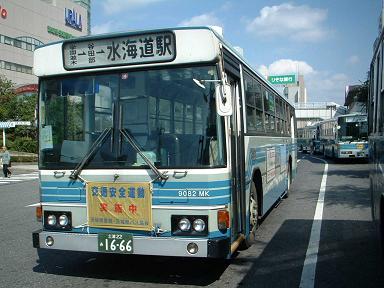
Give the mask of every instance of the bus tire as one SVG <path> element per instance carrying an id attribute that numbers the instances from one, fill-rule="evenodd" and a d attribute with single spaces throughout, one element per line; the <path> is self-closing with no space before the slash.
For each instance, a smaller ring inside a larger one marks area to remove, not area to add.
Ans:
<path id="1" fill-rule="evenodd" d="M 284 198 L 288 198 L 289 196 L 289 191 L 291 186 L 292 180 L 292 175 L 291 160 L 290 160 L 287 165 L 287 190 L 285 194 L 284 193 Z"/>
<path id="2" fill-rule="evenodd" d="M 379 237 L 379 241 L 381 252 L 382 259 L 384 259 L 384 197 L 381 197 L 380 205 L 379 218 L 378 229 Z"/>
<path id="3" fill-rule="evenodd" d="M 240 246 L 240 249 L 243 250 L 247 249 L 252 246 L 256 239 L 256 231 L 258 227 L 258 217 L 259 215 L 258 210 L 259 212 L 258 196 L 256 186 L 254 181 L 252 181 L 251 184 L 250 198 L 249 209 L 249 218 L 250 230 L 249 235 L 245 237 Z"/>

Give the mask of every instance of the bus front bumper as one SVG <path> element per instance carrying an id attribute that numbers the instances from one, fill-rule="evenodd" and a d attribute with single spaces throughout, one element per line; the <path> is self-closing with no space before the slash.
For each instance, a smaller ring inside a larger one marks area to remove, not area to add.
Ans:
<path id="1" fill-rule="evenodd" d="M 228 258 L 230 255 L 230 243 L 229 238 L 215 238 L 211 239 L 189 238 L 159 237 L 133 236 L 133 254 L 144 255 L 169 256 L 192 257 L 215 258 Z M 57 250 L 88 252 L 98 252 L 98 234 L 88 234 L 55 232 L 38 230 L 32 233 L 33 239 L 33 247 L 37 248 Z M 187 251 L 187 245 L 194 242 L 198 247 L 198 253 L 192 254 Z M 52 237 L 53 241 L 53 246 L 47 246 L 47 237 Z"/>
<path id="2" fill-rule="evenodd" d="M 339 155 L 339 158 L 368 158 L 368 153 L 364 151 L 355 150 L 351 150 L 349 151 L 340 151 L 338 155 Z"/>

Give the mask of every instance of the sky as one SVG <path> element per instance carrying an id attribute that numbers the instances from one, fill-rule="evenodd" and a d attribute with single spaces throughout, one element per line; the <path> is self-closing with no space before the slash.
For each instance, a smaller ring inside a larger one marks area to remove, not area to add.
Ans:
<path id="1" fill-rule="evenodd" d="M 382 0 L 308 0 L 295 1 L 239 0 L 234 1 L 206 0 L 92 0 L 91 30 L 92 34 L 172 27 L 211 25 L 223 27 L 224 38 L 232 45 L 241 47 L 244 52 L 244 57 L 252 67 L 265 76 L 270 75 L 303 74 L 307 91 L 308 102 L 318 102 L 331 101 L 344 105 L 346 85 L 360 84 L 366 80 L 373 51 L 373 44 L 379 33 L 379 19 L 382 8 Z"/>

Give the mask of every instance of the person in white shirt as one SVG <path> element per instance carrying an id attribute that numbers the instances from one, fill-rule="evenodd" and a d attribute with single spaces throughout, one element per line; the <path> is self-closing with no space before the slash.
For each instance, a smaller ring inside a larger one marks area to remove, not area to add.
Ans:
<path id="1" fill-rule="evenodd" d="M 3 153 L 1 155 L 2 164 L 4 177 L 6 178 L 10 178 L 11 172 L 9 169 L 9 167 L 11 160 L 10 154 L 6 147 L 4 145 L 3 149 Z"/>

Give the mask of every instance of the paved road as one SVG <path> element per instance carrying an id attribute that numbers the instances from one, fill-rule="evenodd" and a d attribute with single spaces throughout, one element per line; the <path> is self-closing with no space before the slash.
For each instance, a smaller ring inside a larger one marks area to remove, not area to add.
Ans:
<path id="1" fill-rule="evenodd" d="M 239 251 L 231 262 L 224 264 L 219 262 L 184 259 L 107 255 L 68 253 L 41 254 L 40 260 L 31 244 L 31 232 L 40 226 L 35 222 L 33 208 L 24 208 L 28 205 L 39 201 L 37 180 L 29 180 L 0 186 L 1 203 L 0 246 L 2 253 L 0 260 L 0 287 L 167 287 L 173 284 L 181 286 L 238 287 L 299 287 L 309 241 L 324 168 L 323 161 L 306 155 L 299 161 L 299 170 L 288 199 L 283 200 L 277 208 L 272 210 L 258 230 L 258 242 L 247 251 Z M 384 264 L 380 258 L 374 230 L 370 220 L 368 180 L 368 164 L 336 163 L 330 162 L 327 181 L 316 270 L 315 287 L 384 287 Z"/>

